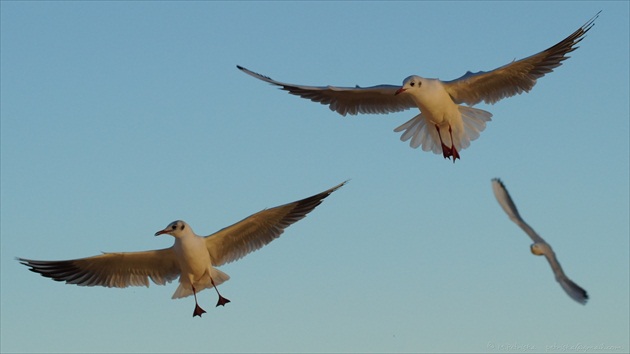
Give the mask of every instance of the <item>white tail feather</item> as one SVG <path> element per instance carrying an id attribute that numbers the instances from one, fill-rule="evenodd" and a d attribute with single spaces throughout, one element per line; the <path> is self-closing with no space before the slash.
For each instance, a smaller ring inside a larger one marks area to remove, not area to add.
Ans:
<path id="1" fill-rule="evenodd" d="M 422 145 L 422 151 L 432 151 L 437 154 L 441 153 L 441 144 L 435 144 L 434 141 L 440 141 L 434 126 L 427 123 L 429 122 L 424 117 L 422 112 L 402 125 L 394 129 L 394 132 L 398 132 L 405 131 L 401 136 L 401 141 L 406 141 L 411 139 L 410 144 L 411 148 L 417 148 Z"/>
<path id="2" fill-rule="evenodd" d="M 459 110 L 461 114 L 464 125 L 464 137 L 466 138 L 461 140 L 461 150 L 469 146 L 471 141 L 475 140 L 479 137 L 481 132 L 486 129 L 486 122 L 491 121 L 492 114 L 486 111 L 466 106 L 458 106 Z"/>
<path id="3" fill-rule="evenodd" d="M 200 280 L 196 281 L 194 285 L 197 293 L 205 289 L 213 287 L 210 277 L 211 276 L 214 283 L 217 286 L 230 279 L 229 275 L 217 269 L 212 268 L 209 277 L 207 273 L 203 276 Z M 178 287 L 172 297 L 172 299 L 182 298 L 188 296 L 193 295 L 192 287 L 187 282 L 183 284 L 180 277 L 180 283 Z"/>
<path id="4" fill-rule="evenodd" d="M 436 154 L 442 154 L 442 149 L 438 132 L 434 125 L 429 123 L 422 113 L 421 113 L 393 130 L 396 132 L 403 132 L 400 139 L 404 141 L 410 140 L 410 147 L 415 148 L 422 146 L 422 151 L 431 151 Z M 486 126 L 486 122 L 491 120 L 492 114 L 486 111 L 466 106 L 458 106 L 463 124 L 463 129 L 454 124 L 452 133 L 455 147 L 459 150 L 463 150 L 469 146 L 471 141 L 477 139 Z M 444 143 L 448 146 L 450 145 L 450 136 L 443 136 Z"/>

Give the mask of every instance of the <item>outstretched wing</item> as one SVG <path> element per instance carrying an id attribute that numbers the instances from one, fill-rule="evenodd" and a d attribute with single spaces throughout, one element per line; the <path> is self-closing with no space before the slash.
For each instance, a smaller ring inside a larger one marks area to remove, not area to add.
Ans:
<path id="1" fill-rule="evenodd" d="M 567 277 L 559 263 L 555 254 L 549 245 L 548 251 L 544 253 L 544 255 L 549 263 L 554 273 L 555 278 L 567 294 L 573 299 L 577 302 L 581 304 L 586 304 L 589 298 L 587 292 Z"/>
<path id="2" fill-rule="evenodd" d="M 595 19 L 599 16 L 599 12 L 584 25 L 559 43 L 539 53 L 503 66 L 488 72 L 481 71 L 476 73 L 468 72 L 457 80 L 443 82 L 445 88 L 456 103 L 465 103 L 469 105 L 474 105 L 482 101 L 489 104 L 493 104 L 501 99 L 530 91 L 536 83 L 538 79 L 551 72 L 565 60 L 569 58 L 567 54 L 577 49 L 576 45 L 581 41 L 594 24 Z"/>
<path id="3" fill-rule="evenodd" d="M 492 179 L 492 185 L 494 194 L 501 207 L 505 211 L 509 218 L 524 230 L 535 243 L 546 243 L 521 217 L 513 201 L 504 185 L 500 179 L 494 178 L 496 179 Z"/>
<path id="4" fill-rule="evenodd" d="M 256 78 L 277 86 L 291 94 L 299 96 L 324 105 L 328 105 L 331 110 L 337 112 L 343 116 L 347 114 L 356 115 L 360 113 L 365 114 L 383 114 L 402 111 L 416 106 L 409 95 L 395 95 L 400 86 L 390 85 L 381 85 L 369 87 L 361 87 L 357 86 L 353 88 L 328 86 L 323 87 L 307 86 L 284 83 L 276 81 L 268 77 L 251 71 L 243 67 L 237 65 L 238 69 Z"/>
<path id="5" fill-rule="evenodd" d="M 21 263 L 29 267 L 32 271 L 57 281 L 64 281 L 69 284 L 75 284 L 81 286 L 99 286 L 123 288 L 130 286 L 149 286 L 149 278 L 156 284 L 162 285 L 175 279 L 180 275 L 180 269 L 172 248 L 166 249 L 140 252 L 106 253 L 96 256 L 72 260 L 50 261 L 33 260 L 21 258 L 16 259 Z"/>
<path id="6" fill-rule="evenodd" d="M 500 180 L 496 178 L 492 180 L 493 191 L 497 200 L 505 212 L 508 214 L 509 218 L 522 228 L 530 237 L 536 243 L 542 245 L 543 253 L 550 265 L 554 274 L 555 278 L 568 295 L 577 302 L 584 304 L 587 302 L 588 298 L 587 292 L 567 277 L 559 263 L 555 254 L 551 246 L 542 239 L 520 216 L 517 209 L 506 188 Z"/>
<path id="7" fill-rule="evenodd" d="M 332 193 L 346 183 L 345 182 L 318 194 L 301 200 L 258 212 L 234 224 L 206 237 L 206 245 L 210 254 L 213 266 L 217 266 L 237 260 L 252 252 L 261 248 L 280 236 L 288 226 L 302 219 Z"/>

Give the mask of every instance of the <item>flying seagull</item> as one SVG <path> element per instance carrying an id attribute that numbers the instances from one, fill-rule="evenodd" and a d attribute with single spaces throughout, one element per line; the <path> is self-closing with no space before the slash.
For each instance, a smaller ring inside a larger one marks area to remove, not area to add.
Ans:
<path id="1" fill-rule="evenodd" d="M 258 212 L 209 236 L 203 237 L 196 235 L 186 222 L 179 220 L 170 223 L 166 228 L 155 233 L 155 237 L 167 233 L 175 238 L 174 245 L 165 249 L 137 252 L 109 253 L 80 259 L 56 261 L 46 261 L 18 258 L 19 262 L 29 267 L 32 271 L 54 280 L 82 286 L 99 286 L 123 288 L 130 286 L 149 286 L 149 278 L 157 285 L 163 285 L 179 277 L 179 285 L 172 297 L 174 299 L 193 295 L 195 299 L 195 308 L 192 317 L 199 316 L 206 312 L 197 303 L 197 293 L 207 288 L 214 288 L 219 297 L 216 307 L 231 302 L 219 293 L 217 286 L 229 279 L 228 275 L 214 267 L 238 260 L 248 254 L 261 248 L 280 236 L 287 227 L 303 218 L 323 201 L 327 197 L 346 183 L 344 182 L 323 192 L 301 200 Z"/>
<path id="2" fill-rule="evenodd" d="M 524 230 L 534 242 L 530 247 L 532 254 L 537 255 L 544 255 L 549 263 L 555 276 L 555 278 L 568 295 L 574 300 L 584 305 L 587 301 L 589 297 L 586 291 L 568 278 L 561 267 L 551 246 L 534 231 L 521 217 L 513 201 L 501 180 L 495 178 L 491 180 L 494 194 L 497 200 L 510 219 Z"/>
<path id="3" fill-rule="evenodd" d="M 485 128 L 487 122 L 491 120 L 492 114 L 483 110 L 470 107 L 483 101 L 488 104 L 493 104 L 504 98 L 530 91 L 539 79 L 557 67 L 568 58 L 567 54 L 577 49 L 577 45 L 591 28 L 599 14 L 599 11 L 592 19 L 566 38 L 555 45 L 541 52 L 490 71 L 473 73 L 469 71 L 460 78 L 450 81 L 426 78 L 415 75 L 405 78 L 401 86 L 386 84 L 368 87 L 306 86 L 280 82 L 237 65 L 238 69 L 256 78 L 277 86 L 290 93 L 328 106 L 332 110 L 342 115 L 373 114 L 384 114 L 402 111 L 412 108 L 419 108 L 420 113 L 393 131 L 402 132 L 401 141 L 409 140 L 412 148 L 422 146 L 422 150 L 442 154 L 446 158 L 453 158 L 453 162 L 460 157 L 459 151 L 468 147 Z"/>

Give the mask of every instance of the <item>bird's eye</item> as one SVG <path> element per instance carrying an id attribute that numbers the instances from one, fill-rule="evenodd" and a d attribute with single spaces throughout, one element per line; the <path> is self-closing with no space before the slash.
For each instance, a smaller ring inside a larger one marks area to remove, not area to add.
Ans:
<path id="1" fill-rule="evenodd" d="M 176 225 L 174 223 L 171 228 L 174 230 L 176 229 Z"/>
<path id="2" fill-rule="evenodd" d="M 414 87 L 415 83 L 416 82 L 411 82 L 410 85 L 412 87 Z"/>

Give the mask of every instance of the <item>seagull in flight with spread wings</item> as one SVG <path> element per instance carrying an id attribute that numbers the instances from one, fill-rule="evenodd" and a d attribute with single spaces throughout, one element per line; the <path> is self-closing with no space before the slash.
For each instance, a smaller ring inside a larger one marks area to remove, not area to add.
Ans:
<path id="1" fill-rule="evenodd" d="M 592 19 L 566 38 L 555 45 L 541 52 L 490 71 L 473 73 L 469 71 L 460 78 L 450 81 L 444 81 L 412 75 L 404 79 L 402 86 L 392 85 L 382 85 L 363 87 L 306 86 L 280 82 L 237 65 L 238 69 L 256 78 L 277 86 L 290 93 L 328 106 L 332 110 L 342 115 L 373 114 L 384 114 L 406 110 L 412 108 L 419 108 L 420 113 L 393 131 L 402 132 L 401 141 L 410 140 L 410 147 L 415 148 L 421 146 L 423 151 L 431 151 L 437 154 L 443 153 L 444 158 L 453 158 L 453 162 L 460 157 L 459 151 L 468 147 L 471 141 L 477 139 L 492 116 L 490 112 L 470 107 L 483 101 L 488 104 L 493 104 L 502 99 L 530 91 L 539 79 L 560 65 L 568 58 L 567 54 L 577 49 L 577 45 L 591 28 L 599 14 L 599 11 Z"/>
<path id="2" fill-rule="evenodd" d="M 198 305 L 196 293 L 207 288 L 214 288 L 219 297 L 216 307 L 231 302 L 219 293 L 217 286 L 229 279 L 228 275 L 214 267 L 238 260 L 249 253 L 259 249 L 280 236 L 287 227 L 303 218 L 333 192 L 345 184 L 344 182 L 319 194 L 297 201 L 269 209 L 265 209 L 211 235 L 205 237 L 197 236 L 186 222 L 179 220 L 170 223 L 166 228 L 155 233 L 155 236 L 167 234 L 175 238 L 174 245 L 165 249 L 137 252 L 109 253 L 80 259 L 56 261 L 46 261 L 18 258 L 19 262 L 29 267 L 32 271 L 54 280 L 82 286 L 99 286 L 123 288 L 130 286 L 149 286 L 149 279 L 161 286 L 179 277 L 179 285 L 172 297 L 174 299 L 193 295 L 195 299 L 195 308 L 192 317 L 199 316 L 206 312 Z"/>
<path id="3" fill-rule="evenodd" d="M 553 250 L 550 245 L 535 232 L 522 218 L 508 192 L 501 180 L 495 178 L 491 180 L 494 194 L 501 207 L 507 214 L 510 219 L 525 231 L 534 242 L 530 247 L 532 254 L 537 255 L 544 255 L 549 263 L 555 276 L 555 278 L 568 295 L 574 300 L 581 304 L 586 304 L 589 298 L 587 292 L 567 277 L 559 263 Z"/>

